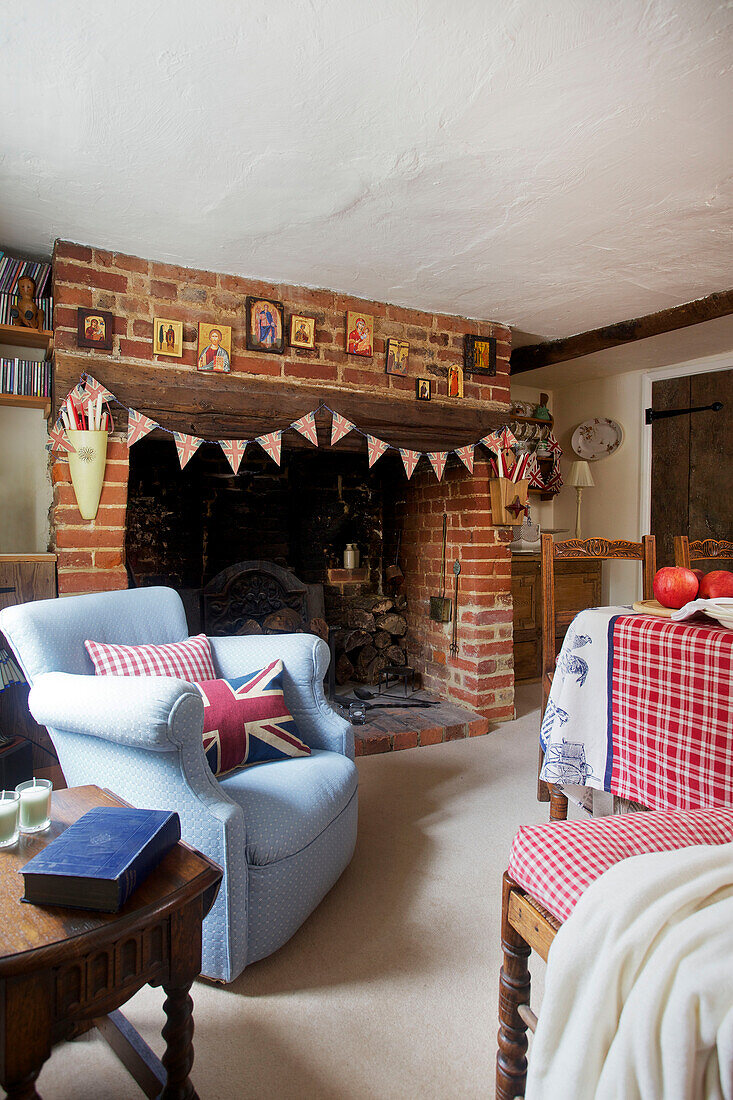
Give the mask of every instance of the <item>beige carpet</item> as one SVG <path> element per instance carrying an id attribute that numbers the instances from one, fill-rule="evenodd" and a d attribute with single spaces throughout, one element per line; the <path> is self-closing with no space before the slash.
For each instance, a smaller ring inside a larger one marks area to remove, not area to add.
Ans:
<path id="1" fill-rule="evenodd" d="M 191 1076 L 202 1100 L 233 1098 L 280 1100 L 357 1100 L 377 1098 L 491 1098 L 494 1094 L 499 954 L 500 881 L 516 826 L 547 819 L 547 808 L 535 802 L 539 686 L 520 688 L 517 701 L 519 718 L 482 737 L 360 759 L 360 833 L 354 861 L 322 904 L 284 949 L 250 968 L 229 988 L 195 983 L 195 1062 Z M 104 1100 L 142 1095 L 100 1038 L 59 1046 L 40 1075 L 38 1090 L 45 1100 Z M 162 992 L 146 987 L 124 1009 L 146 1040 L 161 1054 Z M 535 992 L 541 994 L 543 963 L 538 962 Z"/>

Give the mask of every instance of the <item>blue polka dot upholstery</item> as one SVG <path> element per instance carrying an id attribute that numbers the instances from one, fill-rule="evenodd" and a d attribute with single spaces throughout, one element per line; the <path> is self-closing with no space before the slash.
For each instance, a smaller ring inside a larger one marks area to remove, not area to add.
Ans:
<path id="1" fill-rule="evenodd" d="M 186 681 L 165 677 L 96 677 L 83 643 L 88 638 L 118 644 L 164 643 L 184 640 L 189 635 L 180 598 L 172 589 L 155 587 L 27 603 L 0 610 L 0 626 L 32 686 L 29 702 L 34 718 L 48 728 L 69 786 L 93 784 L 109 788 L 134 805 L 178 811 L 184 839 L 216 861 L 225 872 L 219 895 L 204 925 L 202 973 L 229 983 L 250 963 L 275 951 L 294 934 L 336 881 L 352 857 L 356 838 L 357 786 L 352 728 L 329 707 L 322 690 L 329 658 L 328 646 L 312 635 L 211 638 L 217 675 L 226 679 L 245 674 L 281 656 L 286 670 L 283 680 L 285 700 L 305 742 L 314 750 L 311 756 L 259 765 L 215 779 L 207 764 L 202 745 L 203 703 L 199 692 Z"/>

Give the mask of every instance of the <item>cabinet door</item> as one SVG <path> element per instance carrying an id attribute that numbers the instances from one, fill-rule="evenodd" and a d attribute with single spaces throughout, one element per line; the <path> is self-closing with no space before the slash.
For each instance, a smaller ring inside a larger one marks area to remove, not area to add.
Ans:
<path id="1" fill-rule="evenodd" d="M 540 657 L 540 607 L 539 562 L 535 560 L 515 560 L 512 565 L 513 630 L 514 634 L 513 654 L 515 680 L 520 681 L 538 678 L 541 670 Z"/>

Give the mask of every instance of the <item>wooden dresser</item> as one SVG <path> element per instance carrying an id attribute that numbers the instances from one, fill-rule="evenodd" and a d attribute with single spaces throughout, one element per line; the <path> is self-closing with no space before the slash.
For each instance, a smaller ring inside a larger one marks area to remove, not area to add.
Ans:
<path id="1" fill-rule="evenodd" d="M 540 565 L 540 553 L 534 554 L 514 554 L 512 558 L 512 585 L 514 642 L 513 648 L 515 681 L 538 679 L 541 674 L 541 617 L 542 603 Z M 559 560 L 555 562 L 555 595 L 558 650 L 569 624 L 579 611 L 587 607 L 599 606 L 602 600 L 601 583 L 602 560 L 591 561 Z"/>

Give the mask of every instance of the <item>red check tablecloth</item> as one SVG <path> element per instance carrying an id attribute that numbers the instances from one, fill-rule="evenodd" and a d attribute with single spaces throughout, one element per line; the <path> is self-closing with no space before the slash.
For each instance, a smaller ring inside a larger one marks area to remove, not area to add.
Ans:
<path id="1" fill-rule="evenodd" d="M 584 798 L 587 788 L 608 791 L 654 809 L 698 809 L 733 805 L 733 632 L 710 622 L 695 621 L 677 622 L 617 608 L 594 608 L 580 613 L 569 628 L 559 656 L 540 736 L 546 754 L 541 778 L 564 788 L 570 796 Z"/>
<path id="2" fill-rule="evenodd" d="M 621 796 L 636 800 L 651 808 L 689 808 L 733 805 L 733 631 L 712 625 L 673 621 L 641 615 L 618 616 L 610 640 L 612 667 L 612 726 L 613 758 L 610 790 Z"/>

